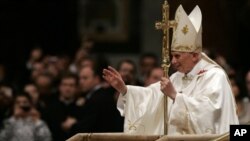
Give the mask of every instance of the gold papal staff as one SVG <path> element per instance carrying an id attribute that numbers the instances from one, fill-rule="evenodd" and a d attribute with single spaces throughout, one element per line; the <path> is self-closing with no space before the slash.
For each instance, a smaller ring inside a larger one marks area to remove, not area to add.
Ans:
<path id="1" fill-rule="evenodd" d="M 167 1 L 168 0 L 165 0 L 163 4 L 162 5 L 162 21 L 160 22 L 156 22 L 155 26 L 157 30 L 158 29 L 159 29 L 163 31 L 162 48 L 162 62 L 161 66 L 164 72 L 164 77 L 169 77 L 168 74 L 171 61 L 170 62 L 170 57 L 169 52 L 170 54 L 169 41 L 169 29 L 175 27 L 176 23 L 176 22 L 172 20 L 171 22 L 169 19 L 169 5 Z M 167 135 L 168 131 L 168 105 L 167 96 L 164 96 L 164 134 Z"/>

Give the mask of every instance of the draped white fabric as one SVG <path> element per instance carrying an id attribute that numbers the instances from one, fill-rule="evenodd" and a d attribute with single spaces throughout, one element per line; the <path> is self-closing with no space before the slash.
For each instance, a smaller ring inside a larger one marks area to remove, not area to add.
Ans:
<path id="1" fill-rule="evenodd" d="M 168 98 L 168 114 L 169 118 L 168 125 L 168 134 L 221 134 L 229 131 L 230 124 L 238 124 L 238 118 L 236 112 L 236 106 L 229 82 L 225 73 L 219 66 L 210 62 L 203 58 L 187 75 L 187 79 L 183 79 L 184 74 L 179 72 L 174 73 L 170 78 L 175 88 L 178 93 L 174 101 Z M 119 97 L 117 107 L 121 114 L 125 116 L 124 129 L 124 133 L 139 134 L 147 134 L 162 135 L 164 132 L 164 121 L 163 94 L 160 89 L 160 83 L 158 82 L 147 87 L 127 86 L 128 90 L 126 94 Z"/>

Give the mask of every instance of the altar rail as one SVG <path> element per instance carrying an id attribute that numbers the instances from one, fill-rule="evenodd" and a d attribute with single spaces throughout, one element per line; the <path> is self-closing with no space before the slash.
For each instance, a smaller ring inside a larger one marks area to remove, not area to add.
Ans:
<path id="1" fill-rule="evenodd" d="M 135 135 L 120 133 L 79 133 L 66 140 L 67 141 L 217 141 L 216 139 L 220 137 L 222 135 L 217 135 L 213 134 L 209 135 L 206 134 L 202 135 L 165 135 L 167 136 L 161 135 Z M 219 141 L 227 141 L 230 139 L 226 138 L 223 138 L 223 139 Z"/>

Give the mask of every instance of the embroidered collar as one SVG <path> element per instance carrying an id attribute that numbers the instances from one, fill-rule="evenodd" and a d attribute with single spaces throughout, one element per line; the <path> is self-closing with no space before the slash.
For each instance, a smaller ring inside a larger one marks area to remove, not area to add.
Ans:
<path id="1" fill-rule="evenodd" d="M 199 75 L 207 71 L 208 70 L 201 69 L 203 70 L 201 70 L 196 74 Z"/>
<path id="2" fill-rule="evenodd" d="M 182 78 L 187 80 L 191 80 L 190 79 L 192 80 L 196 75 L 199 75 L 207 71 L 207 70 L 204 69 L 206 63 L 205 62 L 202 58 L 193 68 L 190 72 L 186 74 L 182 73 L 179 72 L 181 77 Z"/>

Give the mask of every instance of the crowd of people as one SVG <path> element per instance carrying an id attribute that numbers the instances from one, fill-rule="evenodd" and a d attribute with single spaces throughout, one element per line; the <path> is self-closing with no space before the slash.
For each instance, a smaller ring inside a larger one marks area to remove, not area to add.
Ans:
<path id="1" fill-rule="evenodd" d="M 3 65 L 0 65 L 0 141 L 14 141 L 18 139 L 29 141 L 59 141 L 64 140 L 80 132 L 123 132 L 124 119 L 117 110 L 116 105 L 119 93 L 106 82 L 103 78 L 103 69 L 110 65 L 109 59 L 105 56 L 92 52 L 93 41 L 86 41 L 85 45 L 76 51 L 74 58 L 70 58 L 67 54 L 63 55 L 52 55 L 44 54 L 42 48 L 35 48 L 31 51 L 29 59 L 25 65 L 26 71 L 21 84 L 16 87 L 9 83 L 5 83 L 5 69 Z M 129 59 L 121 60 L 116 68 L 127 85 L 148 86 L 160 80 L 163 75 L 163 72 L 160 66 L 160 57 L 151 53 L 145 53 L 140 56 L 138 62 Z M 240 123 L 244 124 L 250 121 L 250 69 L 245 75 L 245 79 L 239 79 L 237 72 L 230 65 L 222 55 L 216 55 L 212 57 L 217 63 L 223 67 L 229 76 L 233 91 L 237 104 L 237 110 Z"/>
<path id="2" fill-rule="evenodd" d="M 64 140 L 80 132 L 122 132 L 124 119 L 116 108 L 116 104 L 119 94 L 103 80 L 102 73 L 103 69 L 110 65 L 108 59 L 104 56 L 91 52 L 91 44 L 89 40 L 85 45 L 77 50 L 74 58 L 71 58 L 67 55 L 52 55 L 44 54 L 42 48 L 35 48 L 31 50 L 29 59 L 25 65 L 26 69 L 23 77 L 22 83 L 18 84 L 5 83 L 6 78 L 3 65 L 1 65 L 0 70 L 1 85 L 0 86 L 0 121 L 0 141 L 14 141 L 18 139 L 30 141 L 36 140 L 41 141 L 59 141 Z M 136 85 L 149 85 L 159 80 L 163 74 L 158 65 L 158 58 L 153 54 L 145 54 L 141 56 L 140 66 L 141 76 L 137 77 L 138 72 L 137 63 L 129 59 L 122 60 L 117 64 L 117 68 L 127 84 Z"/>

